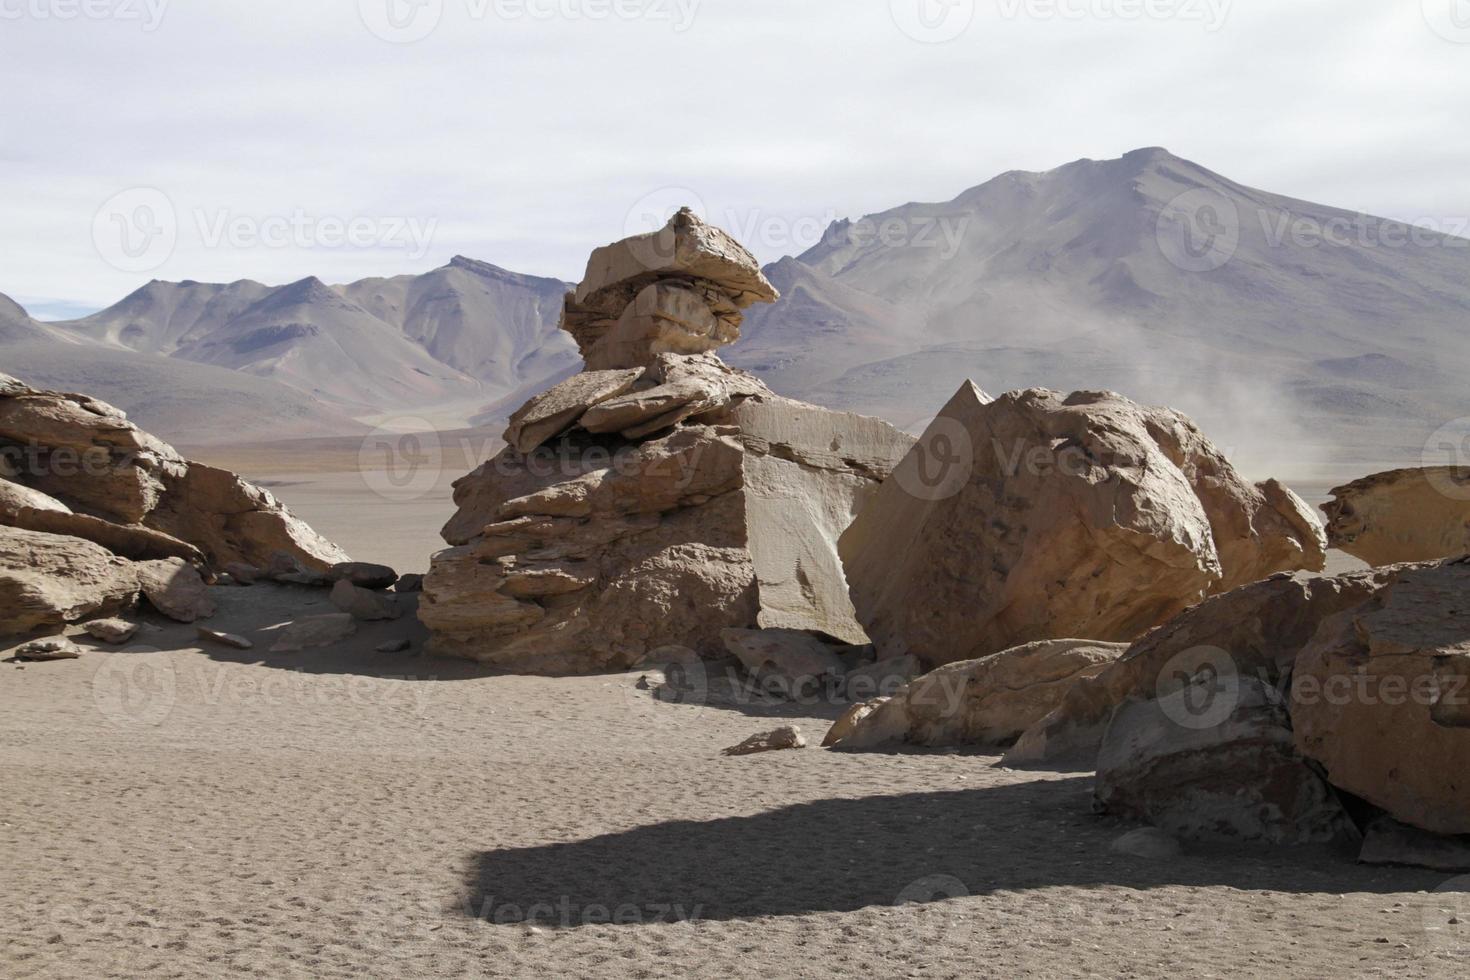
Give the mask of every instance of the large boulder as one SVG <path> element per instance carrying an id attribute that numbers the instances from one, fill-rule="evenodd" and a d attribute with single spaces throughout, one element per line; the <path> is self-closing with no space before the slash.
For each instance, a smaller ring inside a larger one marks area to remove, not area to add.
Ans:
<path id="1" fill-rule="evenodd" d="M 834 543 L 914 440 L 879 420 L 835 412 L 779 397 L 753 376 L 726 366 L 711 349 L 734 338 L 741 308 L 776 297 L 752 257 L 724 234 L 682 211 L 664 231 L 597 250 L 561 324 L 576 337 L 593 368 L 532 399 L 512 416 L 503 452 L 454 485 L 458 511 L 443 530 L 450 549 L 434 557 L 419 610 L 435 651 L 538 674 L 582 673 L 630 666 L 663 646 L 678 645 L 720 657 L 726 628 L 811 631 L 849 643 L 865 643 Z"/>
<path id="2" fill-rule="evenodd" d="M 0 526 L 0 634 L 19 634 L 38 629 L 56 631 L 70 623 L 94 616 L 110 616 L 133 606 L 140 588 L 134 564 L 91 542 L 77 538 Z"/>
<path id="3" fill-rule="evenodd" d="M 1399 822 L 1441 834 L 1470 834 L 1470 635 L 1470 563 L 1456 562 L 1401 570 L 1368 600 L 1327 620 L 1297 657 L 1292 682 L 1291 720 L 1301 752 L 1321 765 L 1331 783 L 1385 810 Z"/>
<path id="4" fill-rule="evenodd" d="M 1300 844 L 1352 838 L 1353 829 L 1334 792 L 1297 752 L 1282 693 L 1257 679 L 1216 677 L 1201 679 L 1156 699 L 1126 701 L 1115 711 L 1098 756 L 1095 798 L 1100 811 L 1149 823 L 1181 838 L 1258 841 L 1280 844 Z"/>
<path id="5" fill-rule="evenodd" d="M 1041 641 L 972 661 L 948 664 L 912 681 L 909 685 L 857 720 L 846 718 L 841 723 L 846 733 L 827 742 L 845 750 L 864 750 L 904 743 L 928 746 L 975 746 L 995 748 L 1009 746 L 1020 734 L 1058 705 L 1069 688 L 1083 678 L 1094 676 L 1114 662 L 1125 649 L 1124 645 L 1080 640 Z"/>
<path id="6" fill-rule="evenodd" d="M 1333 499 L 1322 507 L 1328 518 L 1326 529 L 1330 545 L 1375 566 L 1428 561 L 1470 553 L 1470 475 L 1458 467 L 1445 467 L 1401 469 L 1371 475 L 1331 490 Z"/>
<path id="7" fill-rule="evenodd" d="M 1080 636 L 1127 642 L 1206 597 L 1284 570 L 1322 568 L 1325 555 L 1324 533 L 1306 504 L 1278 483 L 1248 484 L 1187 418 L 1174 411 L 1140 406 L 1110 391 L 1063 394 L 1039 389 L 1011 392 L 993 400 L 966 382 L 840 540 L 840 551 L 859 618 L 884 656 L 912 653 L 931 666 L 973 659 L 1036 640 Z"/>
<path id="8" fill-rule="evenodd" d="M 1243 675 L 1277 683 L 1288 676 L 1297 656 L 1325 618 L 1366 601 L 1391 575 L 1387 572 L 1356 572 L 1332 577 L 1281 574 L 1210 599 L 1182 613 L 1134 643 L 1114 664 L 1070 687 L 1055 709 L 1028 729 L 1006 755 L 1007 765 L 1092 768 L 1113 710 L 1129 699 L 1152 699 L 1203 672 Z"/>

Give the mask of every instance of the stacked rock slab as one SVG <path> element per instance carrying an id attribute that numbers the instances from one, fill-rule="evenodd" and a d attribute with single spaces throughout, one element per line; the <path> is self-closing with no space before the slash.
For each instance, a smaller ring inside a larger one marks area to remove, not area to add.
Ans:
<path id="1" fill-rule="evenodd" d="M 1333 499 L 1322 507 L 1328 518 L 1327 533 L 1330 545 L 1375 566 L 1456 557 L 1470 552 L 1470 473 L 1459 467 L 1445 467 L 1402 469 L 1375 474 L 1331 490 Z"/>
<path id="2" fill-rule="evenodd" d="M 726 234 L 683 210 L 662 230 L 595 250 L 582 283 L 567 297 L 562 326 L 577 339 L 589 369 L 530 400 L 511 416 L 502 453 L 455 484 L 456 514 L 443 530 L 450 549 L 434 557 L 419 613 L 432 632 L 434 650 L 532 673 L 571 675 L 628 666 L 674 644 L 718 657 L 723 628 L 809 629 L 846 642 L 867 642 L 853 612 L 836 546 L 838 537 L 914 441 L 880 420 L 827 410 L 777 396 L 755 377 L 728 367 L 711 351 L 737 337 L 742 308 L 777 297 L 750 254 Z"/>
<path id="3" fill-rule="evenodd" d="M 223 470 L 186 460 L 169 445 L 136 427 L 119 409 L 83 395 L 37 389 L 0 374 L 0 594 L 14 600 L 0 603 L 0 634 L 48 628 L 125 608 L 138 595 L 141 564 L 160 563 L 190 570 L 177 576 L 191 581 L 234 562 L 262 566 L 281 554 L 322 573 L 348 556 L 295 517 L 269 493 Z"/>
<path id="4" fill-rule="evenodd" d="M 1248 484 L 1187 418 L 1172 410 L 1142 407 L 1112 392 L 1015 391 L 993 399 L 966 382 L 848 531 L 840 546 L 856 610 L 883 657 L 912 653 L 930 666 L 977 658 L 1033 641 L 1068 637 L 1127 642 L 1207 596 L 1284 570 L 1322 568 L 1326 551 L 1322 528 L 1303 501 L 1275 481 Z"/>

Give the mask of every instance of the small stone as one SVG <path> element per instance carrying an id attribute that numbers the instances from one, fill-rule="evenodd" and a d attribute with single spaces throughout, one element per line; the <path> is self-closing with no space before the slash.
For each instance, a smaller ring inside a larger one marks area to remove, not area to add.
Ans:
<path id="1" fill-rule="evenodd" d="M 74 643 L 64 637 L 51 637 L 26 643 L 15 651 L 15 659 L 23 661 L 41 662 L 72 659 L 79 659 L 80 651 Z"/>
<path id="2" fill-rule="evenodd" d="M 234 634 L 216 631 L 201 627 L 197 629 L 197 634 L 200 639 L 241 650 L 251 650 L 254 646 L 253 642 L 245 637 Z"/>
<path id="3" fill-rule="evenodd" d="M 122 644 L 128 642 L 138 631 L 138 625 L 121 619 L 111 618 L 89 621 L 83 627 L 89 636 L 104 642 L 114 644 Z"/>
<path id="4" fill-rule="evenodd" d="M 734 746 L 724 749 L 722 754 L 728 756 L 740 756 L 770 751 L 804 748 L 807 743 L 797 726 L 784 726 L 771 731 L 755 735 Z"/>
<path id="5" fill-rule="evenodd" d="M 385 642 L 376 647 L 376 651 L 382 653 L 397 653 L 406 651 L 412 648 L 412 644 L 410 640 L 406 639 L 399 639 Z"/>

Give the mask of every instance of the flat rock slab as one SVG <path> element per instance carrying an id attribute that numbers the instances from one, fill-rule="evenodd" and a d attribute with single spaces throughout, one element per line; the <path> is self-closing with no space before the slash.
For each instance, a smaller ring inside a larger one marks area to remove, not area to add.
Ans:
<path id="1" fill-rule="evenodd" d="M 68 639 L 61 637 L 54 637 L 30 642 L 23 645 L 14 652 L 15 659 L 20 661 L 39 662 L 74 659 L 79 659 L 80 649 Z"/>
<path id="2" fill-rule="evenodd" d="M 797 726 L 784 726 L 768 732 L 754 735 L 738 744 L 724 749 L 721 754 L 728 756 L 740 756 L 789 749 L 799 749 L 805 747 L 806 741 Z"/>
<path id="3" fill-rule="evenodd" d="M 277 638 L 270 648 L 271 653 L 296 652 L 330 646 L 355 634 L 357 628 L 354 618 L 346 613 L 333 613 L 299 619 L 285 626 L 279 633 Z"/>

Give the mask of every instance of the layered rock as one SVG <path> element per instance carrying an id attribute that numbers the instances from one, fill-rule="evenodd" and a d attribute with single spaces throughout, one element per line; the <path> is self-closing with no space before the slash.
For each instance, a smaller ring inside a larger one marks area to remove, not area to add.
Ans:
<path id="1" fill-rule="evenodd" d="M 841 540 L 840 549 L 859 619 L 884 656 L 912 653 L 931 666 L 972 659 L 1038 640 L 1080 635 L 1106 641 L 1129 641 L 1206 597 L 1284 570 L 1322 568 L 1325 556 L 1324 533 L 1306 504 L 1275 481 L 1248 484 L 1187 418 L 1171 410 L 1143 407 L 1110 392 L 1057 393 L 1039 389 L 1011 392 L 993 400 L 967 382 L 941 412 Z"/>
<path id="2" fill-rule="evenodd" d="M 1375 566 L 1427 561 L 1470 553 L 1470 475 L 1457 466 L 1415 469 L 1401 469 L 1372 475 L 1331 490 L 1333 499 L 1322 507 L 1328 517 L 1327 532 L 1330 545 Z"/>
<path id="3" fill-rule="evenodd" d="M 56 628 L 91 615 L 104 615 L 134 603 L 143 580 L 154 582 L 159 601 L 173 608 L 203 610 L 203 602 L 173 602 L 181 587 L 230 564 L 266 565 L 276 555 L 325 571 L 348 556 L 296 518 L 269 493 L 224 470 L 188 461 L 164 442 L 138 429 L 117 408 L 83 395 L 37 389 L 0 374 L 0 525 L 11 545 L 0 552 L 0 574 L 14 603 L 0 603 L 0 633 Z M 172 590 L 156 584 L 161 577 L 174 584 Z M 162 575 L 162 567 L 189 570 Z"/>
<path id="4" fill-rule="evenodd" d="M 436 556 L 425 582 L 420 616 L 432 631 L 434 650 L 540 674 L 578 673 L 629 666 L 661 647 L 676 644 L 711 655 L 722 654 L 721 631 L 730 627 L 808 630 L 849 643 L 867 641 L 854 615 L 836 546 L 837 538 L 914 440 L 879 420 L 833 412 L 777 396 L 756 378 L 726 366 L 709 350 L 734 338 L 742 308 L 776 296 L 749 254 L 725 234 L 682 211 L 663 231 L 596 250 L 582 284 L 569 296 L 562 326 L 576 338 L 591 368 L 533 398 L 510 418 L 505 451 L 454 485 L 457 512 L 443 530 L 451 549 Z"/>
<path id="5" fill-rule="evenodd" d="M 1041 641 L 972 661 L 949 664 L 922 676 L 858 720 L 843 719 L 844 734 L 825 742 L 850 751 L 907 743 L 929 746 L 975 746 L 997 748 L 1009 746 L 1028 728 L 1057 707 L 1070 687 L 1083 679 L 1097 675 L 1122 654 L 1125 645 L 1079 640 Z"/>

